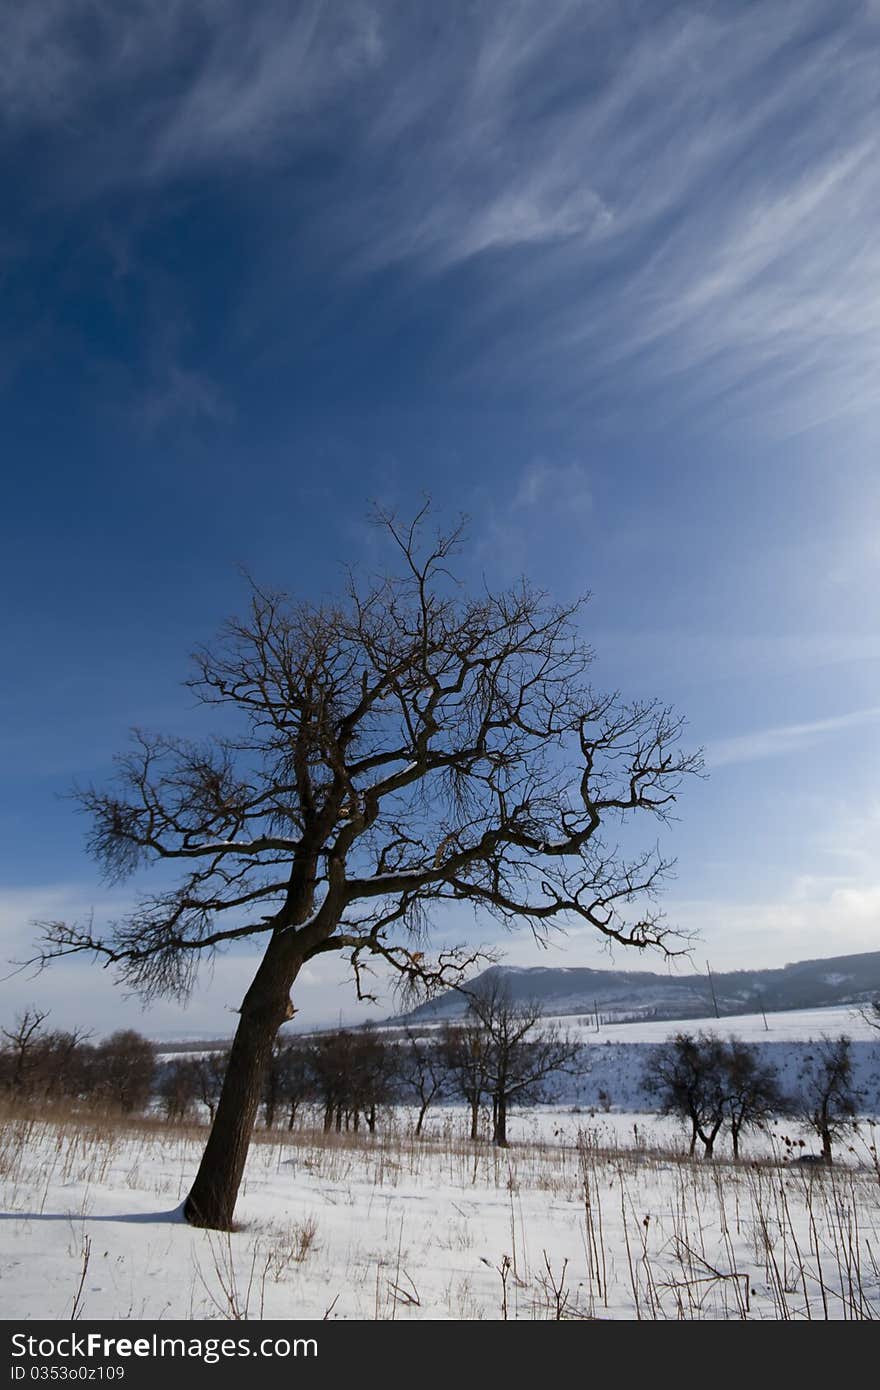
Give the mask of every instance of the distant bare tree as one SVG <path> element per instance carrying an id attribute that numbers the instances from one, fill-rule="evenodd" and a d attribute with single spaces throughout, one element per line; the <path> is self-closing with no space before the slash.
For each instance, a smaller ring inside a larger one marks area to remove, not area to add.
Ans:
<path id="1" fill-rule="evenodd" d="M 880 996 L 860 1007 L 858 1011 L 860 1018 L 871 1028 L 880 1035 Z"/>
<path id="2" fill-rule="evenodd" d="M 304 1044 L 300 1041 L 291 1039 L 283 1047 L 281 1062 L 281 1095 L 287 1111 L 287 1131 L 293 1130 L 300 1106 L 312 1097 L 314 1088 L 309 1066 L 308 1053 Z"/>
<path id="3" fill-rule="evenodd" d="M 397 1059 L 397 1078 L 405 1093 L 414 1097 L 418 1107 L 415 1129 L 416 1137 L 420 1136 L 428 1110 L 437 1097 L 441 1095 L 448 1070 L 445 1051 L 436 1038 L 426 1037 L 407 1027 L 399 1049 Z"/>
<path id="4" fill-rule="evenodd" d="M 228 1050 L 203 1053 L 195 1059 L 195 1076 L 197 1097 L 207 1109 L 212 1124 L 221 1092 L 228 1063 Z"/>
<path id="5" fill-rule="evenodd" d="M 799 1091 L 793 1102 L 793 1110 L 818 1136 L 822 1145 L 822 1157 L 827 1165 L 833 1164 L 833 1142 L 855 1122 L 861 1095 L 854 1083 L 852 1061 L 851 1041 L 845 1034 L 835 1038 L 823 1037 L 805 1061 L 799 1076 Z"/>
<path id="6" fill-rule="evenodd" d="M 7 1042 L 7 1085 L 21 1095 L 29 1090 L 30 1075 L 36 1058 L 40 1031 L 49 1013 L 32 1006 L 17 1017 L 11 1029 L 0 1029 Z"/>
<path id="7" fill-rule="evenodd" d="M 276 1112 L 282 1101 L 283 1075 L 283 1059 L 284 1043 L 280 1037 L 276 1037 L 264 1072 L 262 1097 L 263 1103 L 265 1128 L 274 1128 Z"/>
<path id="8" fill-rule="evenodd" d="M 355 1128 L 358 1128 L 358 1115 L 363 1116 L 370 1134 L 376 1131 L 379 1109 L 388 1105 L 392 1098 L 395 1063 L 395 1055 L 384 1036 L 370 1027 L 360 1030 L 352 1036 L 352 1088 L 355 1111 Z"/>
<path id="9" fill-rule="evenodd" d="M 117 1030 L 95 1048 L 95 1060 L 101 1094 L 112 1104 L 127 1114 L 142 1109 L 147 1105 L 152 1093 L 156 1069 L 156 1051 L 154 1045 L 135 1030 Z"/>
<path id="10" fill-rule="evenodd" d="M 472 1017 L 461 1023 L 444 1025 L 441 1043 L 442 1055 L 452 1091 L 467 1103 L 470 1114 L 470 1137 L 474 1142 L 479 1138 L 480 1112 L 484 1097 L 488 1094 L 490 1083 L 489 1041 L 486 1031 L 478 1019 Z"/>
<path id="11" fill-rule="evenodd" d="M 537 1002 L 513 1003 L 502 981 L 492 975 L 481 988 L 469 991 L 468 1013 L 485 1035 L 486 1088 L 491 1099 L 493 1123 L 492 1141 L 497 1146 L 506 1147 L 508 1143 L 507 1121 L 510 1105 L 537 1100 L 550 1077 L 573 1069 L 581 1050 L 580 1044 L 563 1033 L 557 1025 L 543 1020 L 540 1006 Z"/>
<path id="12" fill-rule="evenodd" d="M 38 1035 L 33 1061 L 33 1070 L 30 1086 L 32 1091 L 47 1099 L 62 1097 L 76 1099 L 80 1094 L 86 1059 L 86 1044 L 90 1034 L 86 1029 L 75 1028 L 71 1030 L 53 1030 Z"/>
<path id="13" fill-rule="evenodd" d="M 732 1036 L 724 1049 L 723 1064 L 726 1094 L 725 1107 L 730 1124 L 734 1159 L 739 1158 L 740 1139 L 744 1130 L 762 1126 L 772 1117 L 782 1112 L 784 1104 L 776 1070 L 772 1065 L 762 1062 L 755 1048 Z"/>
<path id="14" fill-rule="evenodd" d="M 163 1112 L 168 1120 L 182 1121 L 188 1117 L 198 1096 L 198 1065 L 194 1058 L 180 1057 L 167 1062 L 161 1069 L 156 1089 Z"/>
<path id="15" fill-rule="evenodd" d="M 726 1117 L 728 1092 L 724 1044 L 712 1034 L 701 1033 L 696 1036 L 681 1031 L 665 1043 L 653 1049 L 642 1081 L 647 1091 L 657 1096 L 662 1113 L 676 1115 L 690 1125 L 690 1155 L 694 1154 L 698 1137 L 703 1145 L 705 1159 L 712 1159 L 714 1152 L 714 1145 Z"/>
<path id="16" fill-rule="evenodd" d="M 346 1113 L 350 1116 L 353 1108 L 352 1061 L 351 1035 L 344 1029 L 317 1035 L 310 1040 L 308 1051 L 309 1069 L 316 1098 L 323 1107 L 323 1128 L 326 1133 L 335 1128 L 341 1131 Z"/>
<path id="17" fill-rule="evenodd" d="M 555 924 L 584 921 L 606 938 L 637 948 L 676 941 L 651 901 L 670 867 L 654 850 L 626 855 L 601 833 L 606 822 L 669 816 L 683 778 L 701 769 L 700 757 L 678 749 L 682 720 L 656 702 L 631 703 L 593 691 L 585 679 L 593 656 L 578 627 L 581 604 L 557 605 L 523 582 L 506 591 L 468 596 L 449 571 L 462 528 L 424 542 L 424 510 L 407 526 L 388 514 L 379 519 L 399 561 L 396 571 L 374 581 L 351 581 L 339 603 L 296 602 L 253 585 L 248 615 L 228 623 L 216 647 L 197 652 L 192 691 L 207 707 L 220 706 L 226 734 L 202 745 L 138 731 L 111 790 L 84 789 L 79 800 L 92 818 L 91 849 L 111 876 L 122 877 L 150 862 L 180 868 L 180 881 L 144 898 L 126 918 L 97 933 L 92 924 L 44 922 L 40 963 L 82 952 L 114 965 L 125 984 L 148 997 L 189 993 L 200 961 L 236 941 L 263 936 L 265 953 L 242 1002 L 226 1080 L 200 1167 L 184 1209 L 191 1223 L 229 1230 L 266 1071 L 277 1030 L 293 1013 L 291 990 L 304 964 L 324 952 L 342 952 L 350 961 L 361 997 L 369 960 L 385 962 L 407 986 L 437 987 L 456 980 L 480 953 L 464 948 L 425 955 L 429 907 L 442 902 L 468 903 L 543 935 Z M 229 733 L 231 712 L 245 727 Z"/>

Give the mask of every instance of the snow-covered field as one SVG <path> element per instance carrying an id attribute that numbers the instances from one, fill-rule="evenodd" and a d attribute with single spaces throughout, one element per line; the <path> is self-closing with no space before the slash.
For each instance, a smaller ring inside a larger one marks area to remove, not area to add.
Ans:
<path id="1" fill-rule="evenodd" d="M 590 1015 L 558 1016 L 551 1021 L 587 1042 L 608 1042 L 653 1044 L 664 1041 L 677 1031 L 693 1033 L 706 1032 L 725 1037 L 733 1035 L 747 1042 L 790 1041 L 807 1041 L 844 1034 L 854 1040 L 878 1042 L 878 1034 L 852 1005 L 743 1015 L 717 1018 L 689 1019 L 679 1022 L 666 1020 L 631 1023 L 602 1023 L 597 1031 L 594 1017 Z"/>
<path id="2" fill-rule="evenodd" d="M 734 1035 L 758 1049 L 763 1061 L 775 1067 L 783 1090 L 790 1095 L 797 1091 L 800 1072 L 814 1051 L 812 1043 L 846 1034 L 852 1041 L 853 1081 L 863 1098 L 862 1108 L 869 1113 L 880 1114 L 880 1036 L 853 1007 L 838 1007 L 767 1014 L 765 1023 L 763 1014 L 730 1017 L 601 1025 L 598 1031 L 591 1016 L 551 1016 L 546 1020 L 583 1045 L 577 1065 L 569 1073 L 556 1076 L 546 1088 L 556 1104 L 577 1107 L 582 1113 L 590 1110 L 637 1111 L 652 1109 L 654 1102 L 644 1083 L 654 1048 L 679 1031 L 712 1033 L 726 1038 Z"/>
<path id="3" fill-rule="evenodd" d="M 750 1139 L 745 1162 L 690 1163 L 682 1155 L 684 1134 L 672 1121 L 644 1113 L 597 1110 L 567 1101 L 513 1116 L 511 1149 L 502 1152 L 464 1138 L 464 1115 L 453 1106 L 431 1111 L 424 1140 L 414 1139 L 410 1114 L 401 1110 L 378 1135 L 325 1135 L 313 1129 L 262 1136 L 253 1144 L 238 1207 L 239 1229 L 227 1236 L 190 1229 L 178 1213 L 199 1161 L 205 1131 L 7 1117 L 0 1134 L 0 1302 L 4 1318 L 202 1318 L 519 1319 L 567 1317 L 634 1318 L 860 1318 L 880 1316 L 880 1131 L 867 1119 L 840 1149 L 840 1165 L 830 1169 L 796 1164 L 798 1132 L 783 1124 Z M 823 1020 L 768 1017 L 781 1046 L 856 1028 L 848 1011 L 821 1011 Z M 657 1041 L 676 1027 L 627 1024 L 628 1045 Z M 618 1044 L 601 1041 L 595 1051 L 612 1056 Z M 726 1019 L 719 1026 L 726 1035 L 741 1021 Z"/>

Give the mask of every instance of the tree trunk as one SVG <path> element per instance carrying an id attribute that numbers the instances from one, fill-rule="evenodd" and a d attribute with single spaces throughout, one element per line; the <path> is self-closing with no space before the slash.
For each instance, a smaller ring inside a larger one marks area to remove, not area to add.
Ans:
<path id="1" fill-rule="evenodd" d="M 479 1136 L 479 1098 L 475 1101 L 471 1101 L 471 1126 L 470 1137 L 472 1141 L 476 1141 Z"/>
<path id="2" fill-rule="evenodd" d="M 821 1133 L 822 1145 L 822 1154 L 824 1162 L 829 1166 L 833 1165 L 832 1146 L 832 1137 L 829 1129 L 823 1129 Z"/>
<path id="3" fill-rule="evenodd" d="M 232 1228 L 234 1210 L 261 1097 L 264 1076 L 279 1027 L 290 1015 L 289 993 L 301 963 L 284 960 L 284 947 L 272 940 L 244 1000 L 215 1117 L 196 1177 L 184 1207 L 185 1218 L 193 1225 L 225 1231 Z"/>
<path id="4" fill-rule="evenodd" d="M 497 1097 L 494 1103 L 494 1144 L 499 1147 L 508 1147 L 506 1122 L 507 1118 L 507 1099 L 504 1095 Z"/>
<path id="5" fill-rule="evenodd" d="M 707 1133 L 700 1128 L 699 1136 L 704 1145 L 704 1159 L 711 1161 L 714 1157 L 714 1145 L 717 1137 L 720 1130 L 722 1121 L 718 1119 Z"/>

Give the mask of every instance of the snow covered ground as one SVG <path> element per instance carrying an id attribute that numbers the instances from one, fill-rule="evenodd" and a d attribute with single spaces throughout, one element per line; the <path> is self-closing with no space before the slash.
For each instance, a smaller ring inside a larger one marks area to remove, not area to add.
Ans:
<path id="1" fill-rule="evenodd" d="M 788 1163 L 693 1163 L 651 1149 L 659 1138 L 682 1144 L 669 1122 L 638 1116 L 580 1117 L 547 1109 L 518 1119 L 519 1141 L 507 1153 L 463 1140 L 461 1112 L 437 1113 L 423 1142 L 401 1126 L 374 1137 L 302 1133 L 253 1144 L 238 1209 L 240 1228 L 229 1236 L 191 1230 L 177 1210 L 195 1172 L 204 1136 L 16 1121 L 4 1125 L 0 1158 L 0 1300 L 5 1318 L 360 1318 L 545 1318 L 557 1316 L 734 1318 L 873 1317 L 880 1315 L 880 1178 L 876 1166 L 876 1130 L 864 1126 L 843 1166 L 827 1172 Z M 779 1135 L 772 1141 L 780 1158 L 793 1152 Z"/>
<path id="2" fill-rule="evenodd" d="M 603 1023 L 597 1031 L 594 1017 L 590 1015 L 559 1016 L 551 1020 L 571 1034 L 581 1036 L 585 1042 L 654 1043 L 662 1042 L 678 1031 L 714 1033 L 723 1037 L 735 1036 L 749 1042 L 818 1040 L 823 1036 L 835 1037 L 844 1034 L 855 1040 L 880 1042 L 880 1034 L 866 1022 L 854 1006 L 834 1006 L 825 1008 L 740 1015 L 717 1018 L 690 1019 L 680 1022 L 667 1020 L 632 1023 Z"/>
<path id="3" fill-rule="evenodd" d="M 634 1318 L 863 1318 L 880 1316 L 880 1130 L 867 1119 L 839 1150 L 840 1164 L 831 1170 L 796 1164 L 801 1133 L 785 1122 L 749 1139 L 744 1162 L 693 1163 L 683 1158 L 684 1134 L 672 1120 L 621 1108 L 607 1112 L 571 1096 L 511 1117 L 512 1148 L 504 1152 L 466 1140 L 462 1110 L 449 1106 L 431 1111 L 424 1139 L 413 1138 L 411 1113 L 401 1108 L 378 1135 L 261 1134 L 252 1146 L 237 1211 L 240 1227 L 229 1236 L 189 1229 L 178 1212 L 199 1162 L 205 1130 L 7 1117 L 0 1131 L 0 1304 L 4 1318 L 177 1318 L 518 1319 L 567 1317 Z M 613 1058 L 621 1095 L 638 1069 L 634 1059 L 676 1029 L 668 1024 L 621 1025 L 600 1036 L 582 1089 L 594 1086 L 599 1059 Z M 797 1056 L 810 1037 L 859 1032 L 848 1010 L 822 1010 L 809 1015 L 768 1016 L 778 1057 Z M 761 1016 L 744 1031 L 741 1019 L 706 1024 L 766 1042 Z M 876 1067 L 880 1046 L 862 1038 L 866 1067 Z"/>

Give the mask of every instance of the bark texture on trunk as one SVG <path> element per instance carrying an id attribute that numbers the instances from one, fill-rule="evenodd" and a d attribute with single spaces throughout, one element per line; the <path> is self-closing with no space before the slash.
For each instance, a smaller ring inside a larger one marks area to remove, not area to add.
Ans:
<path id="1" fill-rule="evenodd" d="M 290 1015 L 289 993 L 301 963 L 285 963 L 271 943 L 244 1001 L 216 1114 L 195 1180 L 184 1207 L 185 1218 L 195 1226 L 227 1231 L 232 1228 L 235 1204 L 261 1099 L 263 1081 L 278 1030 Z"/>
<path id="2" fill-rule="evenodd" d="M 493 1141 L 496 1147 L 508 1147 L 507 1128 L 507 1104 L 506 1097 L 499 1097 L 495 1103 L 494 1112 L 494 1127 Z"/>

